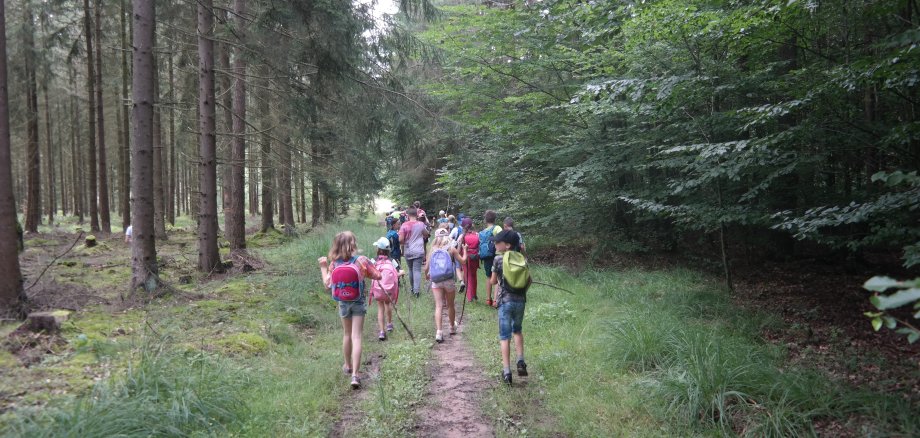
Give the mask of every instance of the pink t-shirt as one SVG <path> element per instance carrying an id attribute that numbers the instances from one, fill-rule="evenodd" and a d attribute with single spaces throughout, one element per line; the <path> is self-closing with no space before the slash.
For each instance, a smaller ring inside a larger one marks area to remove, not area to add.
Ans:
<path id="1" fill-rule="evenodd" d="M 424 239 L 428 234 L 425 224 L 416 220 L 409 220 L 400 226 L 399 234 L 400 242 L 403 242 L 405 249 L 402 256 L 408 259 L 413 259 L 425 256 Z"/>

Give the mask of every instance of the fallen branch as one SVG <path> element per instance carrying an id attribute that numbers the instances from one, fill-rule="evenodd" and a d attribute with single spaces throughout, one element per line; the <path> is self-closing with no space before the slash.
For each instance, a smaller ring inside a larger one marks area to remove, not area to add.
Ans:
<path id="1" fill-rule="evenodd" d="M 46 266 L 32 284 L 24 290 L 27 291 L 31 289 L 31 288 L 35 286 L 45 273 L 56 261 L 71 251 L 76 245 L 80 240 L 84 233 L 81 231 L 71 246 L 65 251 L 61 254 L 53 258 L 51 262 Z"/>
<path id="2" fill-rule="evenodd" d="M 570 294 L 575 295 L 575 293 L 569 290 L 553 285 L 536 281 L 532 281 L 532 284 L 542 285 L 545 286 L 562 291 L 566 292 Z"/>

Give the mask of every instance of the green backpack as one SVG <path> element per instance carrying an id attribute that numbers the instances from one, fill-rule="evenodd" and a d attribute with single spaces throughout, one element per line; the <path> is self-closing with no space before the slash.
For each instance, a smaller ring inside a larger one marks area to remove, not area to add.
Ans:
<path id="1" fill-rule="evenodd" d="M 526 258 L 520 252 L 512 251 L 507 251 L 503 254 L 502 269 L 503 277 L 505 284 L 512 293 L 519 295 L 525 294 L 529 286 L 530 280 L 529 270 Z"/>

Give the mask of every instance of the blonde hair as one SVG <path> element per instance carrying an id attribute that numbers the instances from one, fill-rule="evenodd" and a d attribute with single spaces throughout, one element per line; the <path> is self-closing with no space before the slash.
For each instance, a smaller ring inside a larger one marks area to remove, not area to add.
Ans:
<path id="1" fill-rule="evenodd" d="M 449 246 L 452 241 L 447 235 L 437 235 L 432 242 L 432 249 L 440 249 Z"/>
<path id="2" fill-rule="evenodd" d="M 331 263 L 339 259 L 344 260 L 348 260 L 356 254 L 357 250 L 356 236 L 350 231 L 342 231 L 334 237 L 332 245 L 328 254 L 328 258 Z"/>

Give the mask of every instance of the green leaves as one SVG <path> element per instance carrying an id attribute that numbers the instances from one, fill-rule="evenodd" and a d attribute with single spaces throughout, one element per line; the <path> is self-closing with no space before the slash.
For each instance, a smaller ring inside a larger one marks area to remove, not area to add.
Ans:
<path id="1" fill-rule="evenodd" d="M 863 314 L 870 319 L 873 329 L 878 332 L 883 325 L 892 331 L 900 324 L 904 326 L 896 330 L 896 333 L 906 335 L 910 344 L 920 339 L 920 331 L 914 326 L 904 321 L 900 321 L 884 312 L 884 311 L 901 307 L 912 304 L 915 311 L 913 319 L 920 319 L 920 278 L 907 281 L 899 281 L 889 277 L 877 276 L 868 280 L 863 287 L 868 290 L 876 292 L 870 299 L 870 303 L 882 312 L 867 312 Z M 889 295 L 881 294 L 890 289 L 900 289 L 894 293 Z"/>

